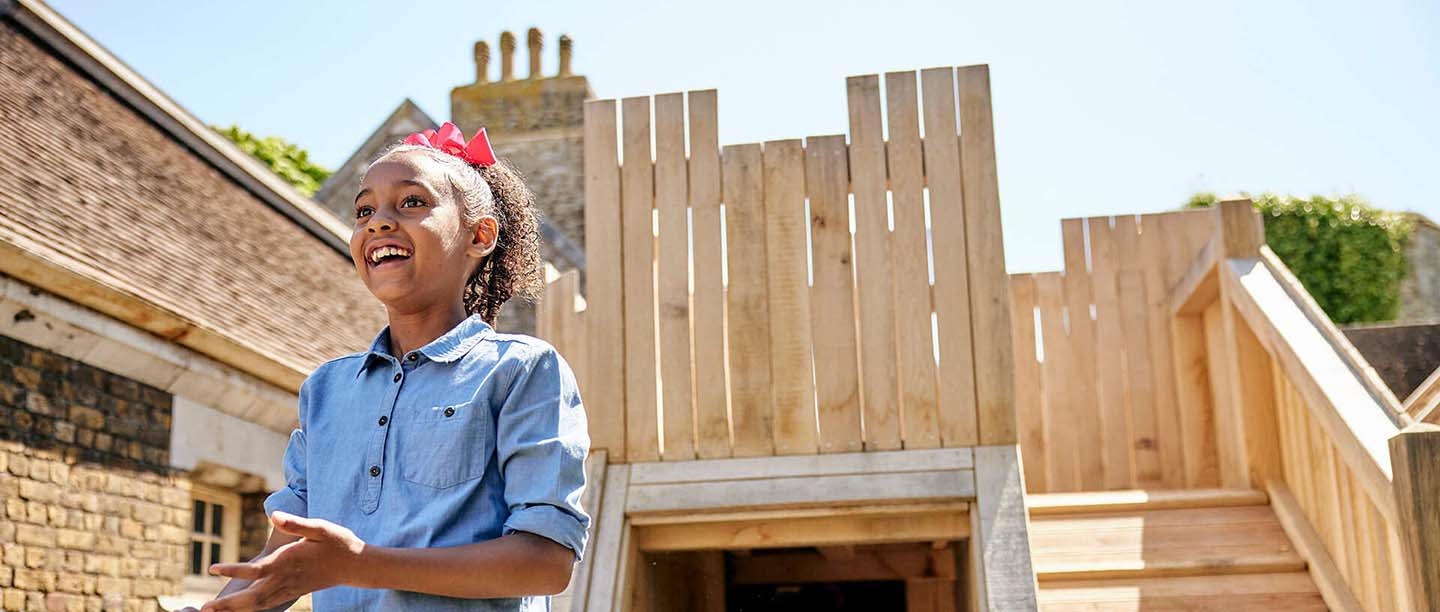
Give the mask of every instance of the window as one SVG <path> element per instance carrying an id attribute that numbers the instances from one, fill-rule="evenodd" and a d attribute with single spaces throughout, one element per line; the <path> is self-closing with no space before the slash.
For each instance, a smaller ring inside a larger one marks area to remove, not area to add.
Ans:
<path id="1" fill-rule="evenodd" d="M 192 491 L 192 526 L 189 541 L 189 575 L 209 577 L 208 568 L 211 564 L 234 562 L 238 560 L 240 513 L 240 497 L 235 494 L 195 484 Z"/>

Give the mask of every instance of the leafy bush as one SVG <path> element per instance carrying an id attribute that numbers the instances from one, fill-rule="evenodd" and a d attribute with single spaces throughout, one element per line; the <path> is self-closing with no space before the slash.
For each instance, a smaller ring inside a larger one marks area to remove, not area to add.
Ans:
<path id="1" fill-rule="evenodd" d="M 1398 314 L 1400 285 L 1408 270 L 1404 248 L 1414 225 L 1402 216 L 1375 208 L 1358 196 L 1348 195 L 1335 199 L 1318 196 L 1303 198 L 1266 193 L 1252 200 L 1263 215 L 1266 243 L 1292 271 L 1331 319 L 1340 324 L 1393 320 Z M 1185 206 L 1192 208 L 1213 205 L 1218 199 L 1213 193 L 1198 193 Z"/>
<path id="2" fill-rule="evenodd" d="M 333 172 L 310 161 L 306 150 L 275 136 L 260 138 L 233 125 L 227 128 L 211 127 L 216 131 L 237 144 L 242 150 L 266 164 L 274 172 L 307 196 L 312 196 Z"/>

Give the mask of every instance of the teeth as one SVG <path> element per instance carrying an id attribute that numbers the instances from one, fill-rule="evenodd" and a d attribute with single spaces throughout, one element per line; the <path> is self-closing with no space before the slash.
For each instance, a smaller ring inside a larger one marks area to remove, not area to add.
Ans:
<path id="1" fill-rule="evenodd" d="M 409 257 L 410 253 L 406 250 L 397 247 L 385 246 L 377 249 L 372 252 L 370 256 L 371 263 L 379 263 L 381 259 L 391 256 Z"/>

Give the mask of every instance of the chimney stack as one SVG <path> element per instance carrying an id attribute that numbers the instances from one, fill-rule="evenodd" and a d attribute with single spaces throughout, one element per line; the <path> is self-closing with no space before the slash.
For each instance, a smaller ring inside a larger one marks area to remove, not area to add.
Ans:
<path id="1" fill-rule="evenodd" d="M 474 55 L 476 67 L 476 84 L 484 84 L 488 82 L 488 63 L 490 59 L 490 49 L 488 43 L 479 40 L 474 47 Z"/>
<path id="2" fill-rule="evenodd" d="M 573 41 L 567 33 L 559 38 L 559 69 L 556 76 L 561 77 L 567 77 L 572 76 L 571 63 L 573 52 Z"/>
<path id="3" fill-rule="evenodd" d="M 514 34 L 508 31 L 503 31 L 500 39 L 501 55 L 501 82 L 509 82 L 514 80 L 514 53 L 516 49 L 516 40 Z"/>
<path id="4" fill-rule="evenodd" d="M 529 53 L 529 79 L 538 79 L 543 78 L 541 66 L 541 53 L 543 45 L 543 36 L 541 32 L 538 28 L 532 27 L 527 31 L 527 41 Z"/>

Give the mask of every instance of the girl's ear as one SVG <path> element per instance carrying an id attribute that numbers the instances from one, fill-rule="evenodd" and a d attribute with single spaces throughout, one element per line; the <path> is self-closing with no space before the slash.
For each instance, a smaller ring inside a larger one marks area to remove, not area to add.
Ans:
<path id="1" fill-rule="evenodd" d="M 467 249 L 467 253 L 478 258 L 482 258 L 489 255 L 495 250 L 499 234 L 498 221 L 494 216 L 486 215 L 481 217 L 473 230 L 470 243 Z"/>

